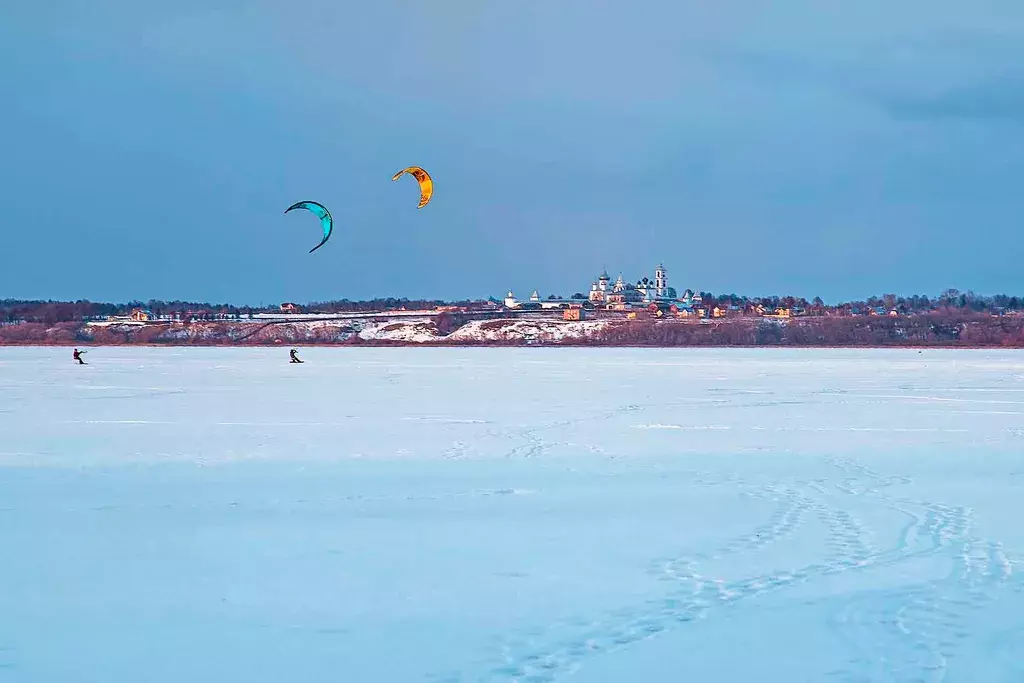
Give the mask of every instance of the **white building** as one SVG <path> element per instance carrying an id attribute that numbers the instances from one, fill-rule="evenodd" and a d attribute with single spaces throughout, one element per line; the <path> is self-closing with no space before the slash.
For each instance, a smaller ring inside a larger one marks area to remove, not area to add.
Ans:
<path id="1" fill-rule="evenodd" d="M 603 302 L 609 290 L 610 277 L 606 271 L 603 271 L 597 280 L 592 283 L 589 298 L 590 302 L 598 303 Z"/>
<path id="2" fill-rule="evenodd" d="M 625 282 L 621 272 L 613 283 L 606 269 L 592 282 L 588 297 L 589 301 L 594 304 L 617 308 L 629 307 L 629 305 L 642 302 L 646 304 L 660 300 L 665 301 L 676 301 L 677 291 L 668 285 L 667 272 L 663 264 L 659 263 L 654 269 L 654 278 L 643 277 L 634 284 Z M 558 308 L 574 302 L 563 300 L 542 301 L 537 290 L 534 290 L 527 301 L 531 304 L 540 304 L 542 308 Z M 518 302 L 510 290 L 503 303 L 507 309 L 520 308 L 524 302 Z M 690 303 L 693 294 L 688 289 L 684 303 Z"/>
<path id="3" fill-rule="evenodd" d="M 655 271 L 655 295 L 659 298 L 665 297 L 667 293 L 667 274 L 662 264 L 657 264 Z"/>
<path id="4" fill-rule="evenodd" d="M 667 272 L 664 266 L 660 263 L 655 267 L 654 278 L 643 277 L 637 281 L 635 285 L 628 285 L 616 283 L 616 291 L 635 292 L 641 300 L 647 303 L 659 300 L 675 300 L 677 295 L 675 289 L 668 285 Z"/>

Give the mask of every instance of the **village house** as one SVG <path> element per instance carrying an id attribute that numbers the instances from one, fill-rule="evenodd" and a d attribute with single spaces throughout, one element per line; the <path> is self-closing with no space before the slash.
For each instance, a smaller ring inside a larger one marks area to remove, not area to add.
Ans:
<path id="1" fill-rule="evenodd" d="M 762 304 L 758 303 L 756 304 L 747 304 L 744 310 L 744 314 L 750 316 L 764 316 L 767 312 L 767 310 Z"/>
<path id="2" fill-rule="evenodd" d="M 141 308 L 133 308 L 127 316 L 109 316 L 102 320 L 93 320 L 88 322 L 89 325 L 105 325 L 113 323 L 128 324 L 136 323 L 141 324 L 157 320 L 157 317 L 149 309 Z"/>

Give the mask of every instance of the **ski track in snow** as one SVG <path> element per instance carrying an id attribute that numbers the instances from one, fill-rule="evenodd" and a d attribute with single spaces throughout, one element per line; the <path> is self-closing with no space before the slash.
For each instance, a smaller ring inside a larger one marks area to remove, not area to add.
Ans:
<path id="1" fill-rule="evenodd" d="M 954 570 L 944 579 L 867 595 L 843 606 L 829 624 L 857 655 L 843 668 L 830 672 L 829 680 L 853 683 L 868 680 L 916 681 L 938 683 L 945 680 L 947 661 L 968 634 L 965 619 L 1009 589 L 1024 590 L 1000 541 L 973 536 L 970 508 L 904 498 L 887 493 L 888 488 L 913 482 L 907 477 L 882 475 L 848 458 L 833 457 L 828 459 L 840 476 L 831 485 L 841 496 L 855 496 L 900 512 L 910 518 L 893 547 L 879 548 L 873 544 L 872 533 L 860 520 L 829 499 L 830 493 L 824 480 L 795 485 L 747 483 L 740 477 L 698 481 L 706 487 L 727 484 L 741 487 L 745 495 L 775 502 L 775 511 L 762 524 L 707 551 L 652 560 L 648 573 L 669 586 L 661 598 L 593 619 L 577 618 L 548 626 L 543 635 L 569 634 L 545 639 L 527 633 L 510 639 L 502 647 L 501 661 L 483 672 L 453 672 L 432 678 L 437 683 L 495 682 L 548 683 L 568 678 L 590 660 L 694 624 L 716 611 L 752 598 L 831 575 L 865 571 L 939 553 L 955 558 Z M 805 521 L 813 515 L 829 529 L 828 556 L 823 561 L 798 568 L 728 581 L 700 573 L 701 562 L 732 556 L 746 556 L 799 532 Z M 884 624 L 886 637 L 878 638 L 878 623 Z"/>

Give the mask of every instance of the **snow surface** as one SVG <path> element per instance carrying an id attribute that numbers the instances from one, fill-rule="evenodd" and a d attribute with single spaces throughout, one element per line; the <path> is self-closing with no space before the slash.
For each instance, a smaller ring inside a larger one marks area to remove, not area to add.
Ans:
<path id="1" fill-rule="evenodd" d="M 436 341 L 440 338 L 435 323 L 431 321 L 408 322 L 404 321 L 388 321 L 381 323 L 372 323 L 365 325 L 358 335 L 363 340 L 382 340 L 421 343 Z"/>
<path id="2" fill-rule="evenodd" d="M 69 348 L 0 348 L 0 681 L 138 683 L 195 681 L 452 682 L 906 681 L 983 683 L 1024 681 L 1024 474 L 1024 356 L 1017 352 L 946 351 L 300 348 L 305 365 L 291 365 L 283 349 L 175 348 L 91 348 L 87 366 L 72 365 Z"/>
<path id="3" fill-rule="evenodd" d="M 527 319 L 521 320 L 498 319 L 496 320 L 477 320 L 468 322 L 447 336 L 447 340 L 490 341 L 532 340 L 557 341 L 568 339 L 583 339 L 606 328 L 610 324 L 606 321 L 578 321 L 538 320 Z"/>
<path id="4" fill-rule="evenodd" d="M 397 311 L 394 318 L 379 320 L 348 316 L 325 320 L 299 320 L 287 322 L 274 320 L 195 321 L 154 326 L 139 322 L 107 321 L 87 323 L 81 333 L 88 340 L 104 339 L 94 334 L 94 327 L 126 335 L 151 331 L 147 341 L 154 343 L 248 342 L 253 343 L 341 343 L 357 335 L 361 340 L 424 344 L 479 342 L 565 341 L 583 341 L 611 325 L 609 321 L 568 321 L 549 319 L 495 319 L 470 321 L 449 335 L 441 334 L 433 317 L 421 315 L 406 315 Z M 50 334 L 68 331 L 54 329 Z"/>

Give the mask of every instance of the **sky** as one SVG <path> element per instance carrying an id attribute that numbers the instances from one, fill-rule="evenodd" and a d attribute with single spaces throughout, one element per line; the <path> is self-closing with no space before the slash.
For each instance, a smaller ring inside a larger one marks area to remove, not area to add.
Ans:
<path id="1" fill-rule="evenodd" d="M 550 0 L 494 1 L 178 0 L 166 4 L 121 0 L 0 3 L 0 297 L 111 300 L 182 299 L 247 304 L 393 296 L 451 298 L 584 292 L 602 269 L 635 281 L 664 262 L 671 286 L 720 293 L 858 299 L 887 292 L 935 294 L 947 288 L 1022 294 L 1024 141 L 1024 7 L 1016 0 L 718 0 Z M 311 255 L 321 235 L 315 216 L 283 209 L 307 198 L 327 204 L 336 220 L 331 241 Z M 420 211 L 414 179 L 391 183 L 392 173 L 415 163 L 434 176 L 435 198 Z"/>

